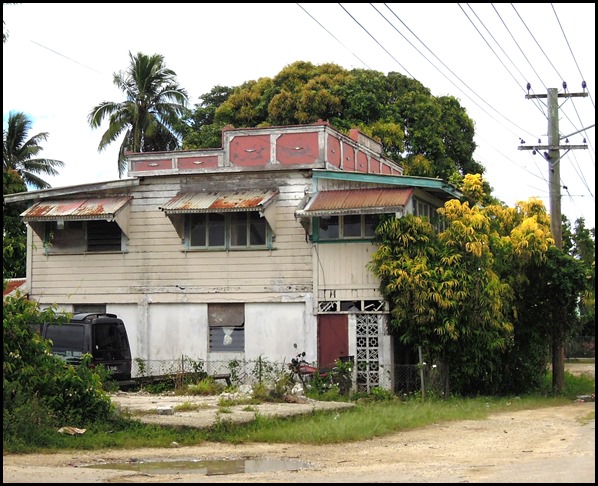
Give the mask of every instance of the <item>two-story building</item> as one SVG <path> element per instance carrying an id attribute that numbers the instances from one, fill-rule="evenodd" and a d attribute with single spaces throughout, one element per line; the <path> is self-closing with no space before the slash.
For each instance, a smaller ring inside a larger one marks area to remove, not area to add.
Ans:
<path id="1" fill-rule="evenodd" d="M 282 365 L 304 350 L 307 360 L 328 368 L 341 356 L 354 357 L 357 389 L 364 392 L 378 386 L 391 389 L 395 386 L 393 344 L 387 328 L 388 308 L 379 291 L 379 281 L 366 269 L 375 245 L 372 240 L 380 214 L 431 216 L 446 200 L 462 196 L 456 188 L 438 179 L 402 176 L 402 168 L 382 155 L 382 145 L 354 129 L 348 137 L 324 122 L 311 125 L 241 129 L 224 128 L 221 149 L 128 154 L 128 179 L 26 192 L 5 196 L 5 202 L 29 202 L 21 217 L 28 226 L 27 294 L 43 306 L 55 305 L 69 312 L 98 311 L 115 313 L 126 322 L 134 359 L 134 373 L 159 374 L 175 370 L 187 359 L 203 363 L 209 373 L 225 372 L 233 364 L 249 382 L 257 360 Z"/>

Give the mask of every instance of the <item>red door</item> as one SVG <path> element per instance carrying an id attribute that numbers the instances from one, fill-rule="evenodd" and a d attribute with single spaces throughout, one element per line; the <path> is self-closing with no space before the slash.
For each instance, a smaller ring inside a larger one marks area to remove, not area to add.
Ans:
<path id="1" fill-rule="evenodd" d="M 330 315 L 324 315 L 322 314 L 318 316 L 318 364 L 320 368 L 332 368 L 339 357 L 348 356 L 349 352 L 348 339 L 348 315 L 344 314 Z"/>

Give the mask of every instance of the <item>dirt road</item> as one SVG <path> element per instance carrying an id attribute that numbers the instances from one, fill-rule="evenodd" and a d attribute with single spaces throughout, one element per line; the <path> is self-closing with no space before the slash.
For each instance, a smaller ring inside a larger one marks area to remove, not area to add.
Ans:
<path id="1" fill-rule="evenodd" d="M 416 430 L 392 434 L 386 437 L 346 444 L 317 446 L 300 446 L 288 444 L 257 444 L 235 445 L 207 443 L 189 447 L 155 449 L 113 450 L 51 454 L 3 455 L 3 483 L 75 483 L 131 482 L 138 483 L 198 482 L 211 483 L 290 483 L 295 482 L 318 483 L 400 482 L 439 483 L 465 482 L 574 483 L 595 483 L 595 403 L 579 401 L 564 406 L 537 410 L 509 412 L 491 415 L 488 419 L 476 421 L 471 420 L 437 424 Z M 105 463 L 120 463 L 132 460 L 138 461 L 173 461 L 243 459 L 266 459 L 303 462 L 307 467 L 293 471 L 271 471 L 218 475 L 183 472 L 175 474 L 142 474 L 132 471 L 86 468 L 81 466 Z"/>

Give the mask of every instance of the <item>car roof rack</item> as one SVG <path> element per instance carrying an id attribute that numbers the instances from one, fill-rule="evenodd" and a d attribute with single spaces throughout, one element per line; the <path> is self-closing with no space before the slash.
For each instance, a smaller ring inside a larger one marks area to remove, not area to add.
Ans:
<path id="1" fill-rule="evenodd" d="M 80 314 L 75 314 L 72 318 L 73 321 L 90 321 L 94 319 L 102 317 L 113 318 L 117 318 L 117 315 L 112 313 L 78 313 Z"/>

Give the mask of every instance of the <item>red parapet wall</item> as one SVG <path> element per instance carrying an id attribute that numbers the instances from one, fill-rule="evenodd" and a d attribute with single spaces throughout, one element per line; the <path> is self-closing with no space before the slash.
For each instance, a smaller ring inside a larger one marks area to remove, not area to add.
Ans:
<path id="1" fill-rule="evenodd" d="M 355 150 L 353 146 L 347 143 L 342 142 L 342 164 L 341 169 L 348 171 L 355 171 Z"/>
<path id="2" fill-rule="evenodd" d="M 283 165 L 304 164 L 313 164 L 317 162 L 319 157 L 319 153 L 318 132 L 305 132 L 303 133 L 295 133 L 283 134 L 278 137 L 276 143 L 276 157 L 278 162 Z"/>
<path id="3" fill-rule="evenodd" d="M 142 157 L 143 154 L 131 154 L 130 168 L 132 173 L 142 173 L 146 176 L 153 172 L 160 174 L 175 173 L 182 170 L 187 174 L 194 172 L 209 172 L 233 170 L 279 169 L 310 166 L 332 168 L 349 172 L 402 175 L 402 168 L 382 155 L 382 145 L 354 128 L 349 138 L 326 124 L 282 127 L 235 129 L 230 126 L 223 130 L 223 149 L 204 149 L 147 154 L 147 158 Z"/>
<path id="4" fill-rule="evenodd" d="M 239 167 L 248 166 L 265 166 L 270 162 L 271 154 L 270 134 L 264 134 L 262 135 L 244 135 L 234 136 L 231 140 L 229 146 L 229 159 L 232 164 Z"/>
<path id="5" fill-rule="evenodd" d="M 358 150 L 357 155 L 356 168 L 354 169 L 358 172 L 369 172 L 368 163 L 368 159 L 367 155 L 363 152 Z"/>
<path id="6" fill-rule="evenodd" d="M 158 170 L 173 169 L 173 161 L 172 157 L 167 159 L 155 160 L 150 160 L 134 161 L 134 171 L 153 171 Z"/>
<path id="7" fill-rule="evenodd" d="M 213 168 L 218 167 L 218 156 L 211 155 L 209 156 L 187 157 L 179 157 L 177 163 L 178 169 L 202 169 Z"/>
<path id="8" fill-rule="evenodd" d="M 327 152 L 326 150 L 327 158 L 327 162 L 335 167 L 340 168 L 341 162 L 340 140 L 336 137 L 329 134 L 327 137 Z"/>

